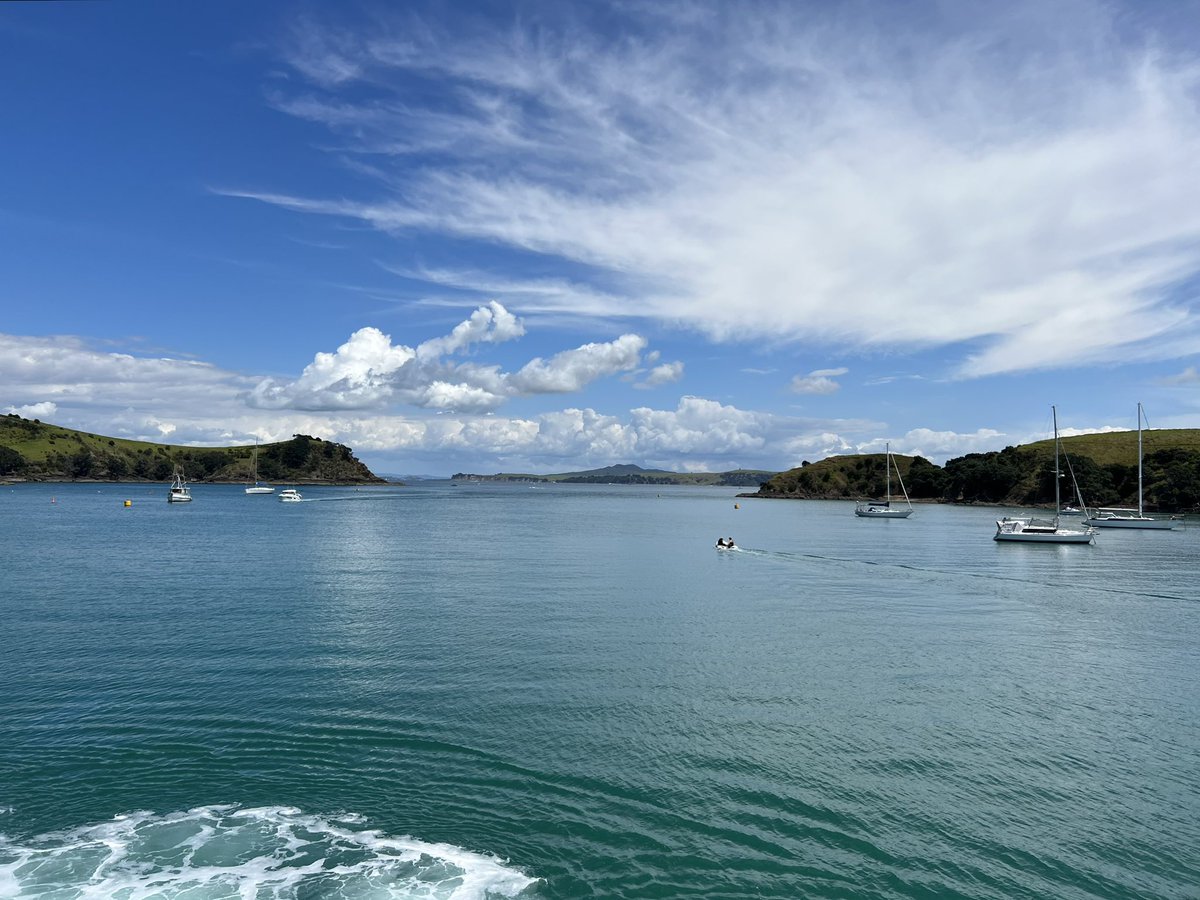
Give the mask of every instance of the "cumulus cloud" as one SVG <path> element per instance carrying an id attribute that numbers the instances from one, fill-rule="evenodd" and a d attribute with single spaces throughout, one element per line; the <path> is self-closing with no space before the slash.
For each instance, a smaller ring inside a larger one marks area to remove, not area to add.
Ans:
<path id="1" fill-rule="evenodd" d="M 857 348 L 955 347 L 958 374 L 967 377 L 1115 359 L 1168 358 L 1194 352 L 1198 332 L 1194 298 L 1176 289 L 1200 269 L 1200 118 L 1194 100 L 1200 71 L 1186 42 L 1102 3 L 1010 4 L 964 13 L 939 4 L 926 15 L 871 8 L 869 18 L 815 6 L 798 17 L 791 6 L 654 5 L 621 9 L 623 41 L 573 18 L 586 10 L 547 11 L 534 23 L 457 18 L 453 37 L 436 22 L 372 20 L 370 29 L 313 20 L 298 25 L 283 54 L 300 77 L 271 96 L 278 109 L 337 133 L 339 154 L 369 156 L 381 181 L 375 196 L 330 200 L 262 190 L 225 191 L 303 212 L 353 218 L 389 233 L 434 232 L 544 255 L 598 274 L 582 287 L 589 315 L 643 315 L 696 328 L 714 339 L 804 340 Z M 413 77 L 435 79 L 449 88 L 424 104 L 408 88 Z M 582 300 L 574 291 L 547 297 L 565 311 Z M 436 153 L 439 167 L 412 166 L 415 155 Z"/>
<path id="2" fill-rule="evenodd" d="M 524 325 L 499 303 L 494 301 L 476 310 L 447 335 L 428 340 L 413 348 L 393 343 L 390 336 L 371 326 L 360 329 L 332 353 L 319 352 L 296 380 L 287 383 L 264 378 L 247 394 L 250 405 L 265 409 L 328 410 L 380 410 L 397 401 L 424 408 L 479 412 L 495 409 L 511 397 L 576 392 L 600 378 L 636 369 L 641 364 L 646 338 L 630 333 L 609 342 L 589 343 L 559 353 L 548 359 L 535 358 L 513 373 L 501 372 L 500 367 L 446 359 L 481 343 L 501 343 L 524 335 Z"/>
<path id="3" fill-rule="evenodd" d="M 650 370 L 641 381 L 634 384 L 635 388 L 646 389 L 677 382 L 682 378 L 684 370 L 684 364 L 681 360 L 658 365 Z"/>
<path id="4" fill-rule="evenodd" d="M 549 360 L 535 359 L 510 376 L 508 382 L 513 390 L 524 394 L 543 393 L 564 393 L 576 391 L 599 378 L 636 368 L 640 364 L 641 354 L 647 343 L 642 336 L 626 334 L 613 341 L 605 343 L 588 343 L 578 348 L 557 354 Z"/>
<path id="5" fill-rule="evenodd" d="M 282 385 L 271 379 L 263 379 L 248 396 L 252 405 L 267 409 L 288 407 L 300 409 L 363 409 L 381 406 L 391 398 L 394 388 L 393 375 L 417 355 L 411 348 L 393 345 L 389 336 L 374 327 L 365 327 L 355 332 L 333 353 L 319 352 L 297 380 Z"/>
<path id="6" fill-rule="evenodd" d="M 252 407 L 247 402 L 259 380 L 201 363 L 96 351 L 75 338 L 34 338 L 0 335 L 0 377 L 14 402 L 7 410 L 84 430 L 115 436 L 205 446 L 283 440 L 299 432 L 348 443 L 369 460 L 427 460 L 431 469 L 443 472 L 448 465 L 508 466 L 531 471 L 559 471 L 631 461 L 677 469 L 786 468 L 836 453 L 870 452 L 884 425 L 869 420 L 804 418 L 746 409 L 704 397 L 685 396 L 672 408 L 639 407 L 617 414 L 579 406 L 517 418 L 471 411 L 472 404 L 487 406 L 490 398 L 473 398 L 465 381 L 425 383 L 429 405 L 454 411 L 432 416 L 417 408 L 416 415 L 343 406 L 326 409 Z M 318 359 L 302 375 L 313 392 L 351 389 L 352 381 L 368 392 L 384 390 L 380 371 L 400 373 L 417 364 L 416 356 L 373 334 Z M 641 340 L 620 340 L 537 361 L 530 387 L 538 389 L 573 384 L 635 364 Z M 936 461 L 973 450 L 996 449 L 1014 440 L 987 428 L 967 435 L 918 429 L 891 441 L 896 452 L 918 452 Z M 513 396 L 503 373 L 491 373 L 499 389 Z M 397 395 L 416 386 L 392 386 Z"/>
<path id="7" fill-rule="evenodd" d="M 18 407 L 7 407 L 6 412 L 30 419 L 39 418 L 48 418 L 54 415 L 57 410 L 57 404 L 47 401 L 29 404 Z"/>
<path id="8" fill-rule="evenodd" d="M 831 394 L 840 389 L 840 384 L 832 379 L 848 372 L 847 368 L 835 368 L 814 370 L 805 376 L 798 375 L 793 378 L 790 384 L 790 390 L 795 393 L 801 394 L 820 395 Z"/>

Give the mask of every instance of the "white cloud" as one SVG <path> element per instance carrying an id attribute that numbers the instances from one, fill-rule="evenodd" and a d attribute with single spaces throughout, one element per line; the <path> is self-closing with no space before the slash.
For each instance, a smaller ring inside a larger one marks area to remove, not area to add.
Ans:
<path id="1" fill-rule="evenodd" d="M 915 428 L 896 438 L 877 438 L 856 444 L 851 453 L 882 453 L 889 442 L 892 452 L 914 456 L 922 456 L 941 465 L 948 459 L 974 452 L 985 452 L 999 450 L 1008 445 L 1021 442 L 1010 438 L 1002 432 L 992 429 L 982 428 L 970 433 L 960 433 L 952 431 L 937 431 L 926 428 Z M 1041 436 L 1032 440 L 1041 440 Z"/>
<path id="2" fill-rule="evenodd" d="M 261 379 L 248 394 L 249 404 L 260 409 L 335 410 L 381 410 L 397 401 L 424 408 L 479 412 L 495 409 L 512 396 L 576 392 L 597 379 L 636 369 L 647 341 L 638 335 L 627 334 L 607 343 L 590 343 L 559 353 L 549 359 L 535 358 L 515 373 L 503 373 L 497 366 L 447 362 L 444 358 L 483 343 L 501 343 L 524 335 L 524 324 L 494 300 L 476 310 L 447 335 L 430 339 L 413 348 L 393 343 L 390 336 L 371 326 L 359 329 L 333 353 L 319 352 L 296 380 L 283 383 L 271 378 Z"/>
<path id="3" fill-rule="evenodd" d="M 559 393 L 573 392 L 602 377 L 633 369 L 638 366 L 647 343 L 642 336 L 626 334 L 613 341 L 605 343 L 589 343 L 575 349 L 561 352 L 548 360 L 534 359 L 508 378 L 508 383 L 513 390 L 524 394 Z"/>
<path id="4" fill-rule="evenodd" d="M 24 418 L 31 419 L 49 418 L 53 416 L 57 410 L 57 404 L 49 401 L 29 404 L 17 407 L 6 407 L 6 413 L 15 414 Z"/>
<path id="5" fill-rule="evenodd" d="M 702 397 L 684 396 L 674 408 L 637 407 L 617 416 L 590 408 L 570 408 L 524 417 L 476 414 L 472 407 L 488 408 L 494 398 L 474 396 L 468 380 L 393 385 L 394 393 L 427 391 L 427 406 L 456 410 L 440 415 L 407 415 L 343 406 L 327 409 L 283 407 L 257 408 L 247 404 L 256 380 L 201 363 L 93 351 L 76 338 L 31 338 L 0 335 L 0 378 L 15 401 L 9 410 L 100 434 L 192 445 L 224 445 L 283 440 L 298 432 L 348 443 L 362 456 L 384 459 L 422 459 L 439 472 L 465 461 L 535 471 L 563 471 L 629 461 L 676 469 L 785 468 L 836 453 L 866 452 L 882 424 L 865 420 L 800 418 L 746 409 Z M 417 362 L 383 335 L 355 333 L 358 337 L 314 362 L 301 377 L 312 395 L 334 390 L 350 391 L 352 382 L 366 392 L 385 390 L 378 372 L 402 373 Z M 538 362 L 531 389 L 570 385 L 638 363 L 642 341 L 629 336 L 609 344 L 588 345 Z M 971 450 L 996 449 L 1008 442 L 1001 433 L 984 429 L 968 435 L 918 429 L 892 441 L 896 452 L 920 452 L 936 461 Z M 480 370 L 468 375 L 481 383 L 490 377 L 507 398 L 513 394 L 502 373 Z"/>
<path id="6" fill-rule="evenodd" d="M 645 389 L 677 382 L 682 378 L 684 370 L 684 363 L 680 361 L 657 365 L 639 382 L 635 382 L 634 386 L 641 389 Z"/>
<path id="7" fill-rule="evenodd" d="M 274 97 L 278 108 L 339 133 L 339 152 L 369 154 L 382 181 L 379 197 L 328 201 L 253 190 L 229 192 L 301 211 L 355 218 L 391 233 L 427 230 L 549 255 L 596 270 L 614 290 L 581 289 L 548 296 L 547 306 L 592 315 L 643 315 L 693 327 L 716 339 L 752 338 L 888 349 L 970 346 L 956 370 L 965 377 L 1117 359 L 1166 358 L 1195 351 L 1198 329 L 1193 300 L 1171 291 L 1200 268 L 1200 120 L 1194 100 L 1199 70 L 1190 54 L 1166 52 L 1175 35 L 1134 31 L 1136 20 L 1102 4 L 1009 4 L 961 15 L 948 6 L 904 22 L 900 13 L 872 7 L 869 18 L 813 7 L 798 17 L 792 7 L 625 7 L 623 42 L 546 12 L 533 30 L 482 22 L 459 16 L 453 40 L 429 22 L 379 23 L 361 33 L 311 21 L 297 29 L 286 56 L 312 86 Z M 449 90 L 424 107 L 405 89 L 413 76 L 436 79 Z M 372 84 L 371 102 L 342 89 L 358 80 Z M 436 150 L 441 167 L 413 166 L 414 155 Z"/>
<path id="8" fill-rule="evenodd" d="M 522 323 L 498 302 L 492 301 L 486 306 L 475 310 L 469 318 L 455 327 L 449 335 L 424 342 L 416 349 L 416 356 L 422 360 L 433 359 L 459 351 L 479 342 L 499 343 L 517 338 L 525 334 Z"/>
<path id="9" fill-rule="evenodd" d="M 1163 383 L 1169 385 L 1184 385 L 1200 383 L 1200 371 L 1198 371 L 1196 366 L 1189 366 L 1181 372 L 1175 375 L 1162 379 Z"/>
<path id="10" fill-rule="evenodd" d="M 252 391 L 249 398 L 251 405 L 267 409 L 289 408 L 304 409 L 363 409 L 379 407 L 385 404 L 394 392 L 394 374 L 416 357 L 416 352 L 408 347 L 393 345 L 389 336 L 373 327 L 364 327 L 355 332 L 333 353 L 318 352 L 296 381 L 282 385 L 271 379 L 263 379 Z"/>
<path id="11" fill-rule="evenodd" d="M 840 384 L 832 379 L 847 373 L 848 369 L 844 368 L 817 369 L 804 376 L 798 375 L 793 378 L 789 386 L 791 391 L 798 394 L 825 395 L 834 393 L 840 389 Z"/>

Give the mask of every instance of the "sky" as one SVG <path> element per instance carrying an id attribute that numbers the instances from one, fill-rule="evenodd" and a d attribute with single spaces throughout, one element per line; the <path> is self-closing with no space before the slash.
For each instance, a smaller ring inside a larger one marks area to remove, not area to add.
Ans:
<path id="1" fill-rule="evenodd" d="M 1135 428 L 1139 401 L 1152 427 L 1200 427 L 1200 3 L 765 2 L 313 3 L 0 3 L 0 410 L 106 435 L 202 446 L 268 442 L 302 433 L 346 443 L 377 473 L 565 472 L 623 463 L 680 471 L 783 470 L 834 454 L 891 451 L 944 460 L 1048 437 L 1054 405 L 1062 434 Z"/>

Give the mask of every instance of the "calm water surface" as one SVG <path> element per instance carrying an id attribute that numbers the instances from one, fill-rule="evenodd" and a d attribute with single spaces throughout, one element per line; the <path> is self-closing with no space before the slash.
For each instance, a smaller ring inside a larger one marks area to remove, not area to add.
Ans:
<path id="1" fill-rule="evenodd" d="M 0 896 L 162 898 L 344 897 L 705 898 L 1200 898 L 1200 527 L 1161 533 L 1103 531 L 1093 547 L 1000 546 L 991 540 L 997 510 L 921 506 L 909 521 L 857 520 L 849 503 L 737 500 L 729 489 L 491 486 L 305 489 L 306 503 L 284 504 L 227 486 L 195 486 L 192 505 L 167 505 L 164 486 L 34 485 L 0 489 Z M 734 535 L 743 552 L 716 553 L 717 535 Z"/>

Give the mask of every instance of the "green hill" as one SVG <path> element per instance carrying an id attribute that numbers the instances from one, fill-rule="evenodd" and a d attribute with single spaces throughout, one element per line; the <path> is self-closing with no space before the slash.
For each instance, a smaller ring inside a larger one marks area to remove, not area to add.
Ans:
<path id="1" fill-rule="evenodd" d="M 910 497 L 915 499 L 1015 505 L 1053 505 L 1054 492 L 1052 439 L 987 453 L 975 453 L 947 461 L 941 468 L 920 457 L 894 456 Z M 1062 438 L 1064 479 L 1062 485 L 1064 503 L 1074 500 L 1073 473 L 1085 502 L 1092 506 L 1128 506 L 1137 502 L 1137 445 L 1135 432 L 1112 432 Z M 1200 429 L 1176 429 L 1144 432 L 1143 495 L 1147 508 L 1176 512 L 1200 508 Z M 882 497 L 885 487 L 883 453 L 832 457 L 778 474 L 749 496 L 800 499 L 861 499 Z M 898 486 L 893 481 L 893 496 L 899 495 Z"/>
<path id="2" fill-rule="evenodd" d="M 38 480 L 169 481 L 176 466 L 181 466 L 190 482 L 247 482 L 253 480 L 253 446 L 202 448 L 134 441 L 78 431 L 12 415 L 0 416 L 0 477 Z M 383 482 L 355 457 L 348 446 L 298 434 L 288 441 L 258 446 L 258 471 L 260 480 L 301 483 L 374 483 Z"/>
<path id="3" fill-rule="evenodd" d="M 662 470 L 645 469 L 634 464 L 620 464 L 592 470 L 544 475 L 517 473 L 499 473 L 491 475 L 456 473 L 451 479 L 460 481 L 560 483 L 690 485 L 753 487 L 760 485 L 775 474 L 771 471 L 741 469 L 718 473 L 681 473 Z"/>

